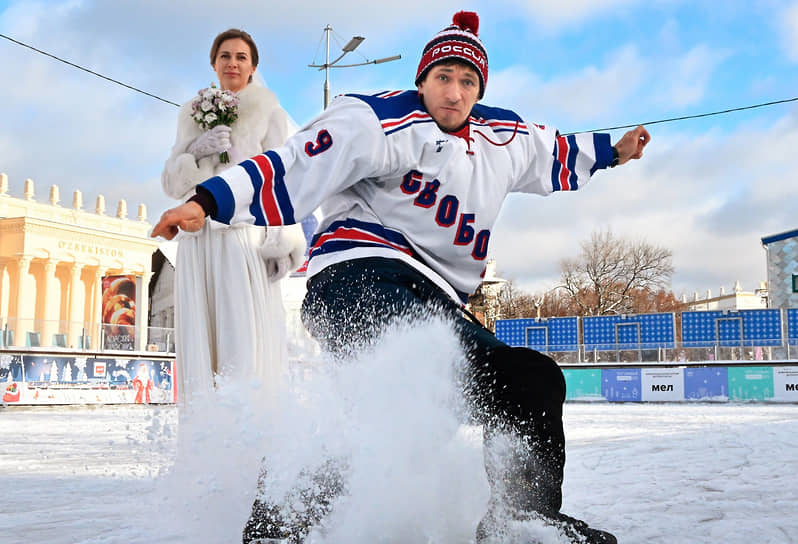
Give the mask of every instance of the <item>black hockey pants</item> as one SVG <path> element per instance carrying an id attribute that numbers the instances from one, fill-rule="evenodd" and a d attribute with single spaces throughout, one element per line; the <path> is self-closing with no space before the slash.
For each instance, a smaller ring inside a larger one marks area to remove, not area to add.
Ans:
<path id="1" fill-rule="evenodd" d="M 565 457 L 562 411 L 565 394 L 565 382 L 561 370 L 550 357 L 526 348 L 510 347 L 497 340 L 490 331 L 466 318 L 459 305 L 437 286 L 413 268 L 399 260 L 383 258 L 363 258 L 328 267 L 308 281 L 308 291 L 302 306 L 303 321 L 310 332 L 326 349 L 343 356 L 372 341 L 394 320 L 420 318 L 437 314 L 452 318 L 469 361 L 462 388 L 473 410 L 473 417 L 484 426 L 485 463 L 492 494 L 490 503 L 503 505 L 519 515 L 536 511 L 548 516 L 560 511 L 562 499 L 561 489 Z"/>

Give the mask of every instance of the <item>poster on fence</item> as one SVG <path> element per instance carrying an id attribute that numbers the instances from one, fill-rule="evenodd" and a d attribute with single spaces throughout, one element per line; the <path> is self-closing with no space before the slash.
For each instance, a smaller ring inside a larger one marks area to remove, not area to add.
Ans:
<path id="1" fill-rule="evenodd" d="M 774 400 L 794 402 L 798 402 L 798 366 L 787 366 L 783 367 L 776 367 L 773 369 L 774 375 Z"/>
<path id="2" fill-rule="evenodd" d="M 50 355 L 16 355 L 0 357 L 0 383 L 3 387 L 3 404 L 10 404 L 131 404 L 174 403 L 176 399 L 174 384 L 174 359 L 156 359 L 63 357 Z"/>
<path id="3" fill-rule="evenodd" d="M 685 389 L 684 388 L 684 377 L 682 368 L 643 368 L 641 378 L 641 387 L 642 391 L 641 400 L 649 402 L 676 401 L 684 400 Z"/>
<path id="4" fill-rule="evenodd" d="M 136 276 L 132 275 L 103 276 L 102 283 L 101 314 L 104 337 L 104 348 L 110 350 L 134 350 L 136 334 Z"/>

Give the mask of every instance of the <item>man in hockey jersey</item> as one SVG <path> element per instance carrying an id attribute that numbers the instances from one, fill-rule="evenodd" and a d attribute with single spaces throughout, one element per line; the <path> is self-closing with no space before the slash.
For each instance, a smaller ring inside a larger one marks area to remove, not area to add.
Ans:
<path id="1" fill-rule="evenodd" d="M 557 191 L 575 190 L 587 183 L 594 172 L 639 158 L 650 137 L 643 126 L 628 132 L 613 146 L 608 134 L 581 134 L 564 137 L 551 128 L 527 123 L 512 111 L 478 104 L 488 80 L 488 58 L 478 35 L 478 19 L 475 13 L 461 12 L 424 47 L 413 91 L 337 97 L 330 107 L 279 148 L 256 156 L 202 183 L 190 201 L 164 213 L 151 235 L 173 238 L 179 229 L 198 230 L 207 214 L 217 221 L 277 225 L 299 222 L 320 205 L 324 215 L 309 250 L 307 293 L 302 309 L 305 325 L 326 349 L 342 355 L 369 342 L 399 316 L 412 318 L 438 312 L 452 317 L 469 362 L 464 391 L 484 429 L 486 470 L 491 487 L 490 508 L 477 527 L 477 542 L 515 543 L 506 531 L 512 520 L 538 519 L 555 526 L 575 542 L 612 543 L 616 538 L 560 512 L 565 449 L 561 414 L 566 390 L 562 372 L 551 358 L 530 349 L 508 347 L 462 313 L 462 305 L 480 282 L 493 226 L 505 196 L 513 191 L 547 195 Z M 330 504 L 321 496 L 320 507 L 307 509 L 318 514 L 301 526 L 283 526 L 275 509 L 256 504 L 244 535 L 245 543 L 264 536 L 299 543 Z M 517 446 L 499 456 L 499 438 L 511 436 Z M 340 489 L 340 481 L 332 476 L 330 487 Z"/>

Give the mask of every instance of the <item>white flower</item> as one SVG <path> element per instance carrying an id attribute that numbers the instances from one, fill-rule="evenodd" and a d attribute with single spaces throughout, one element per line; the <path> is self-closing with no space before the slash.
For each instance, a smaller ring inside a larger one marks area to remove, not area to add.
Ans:
<path id="1" fill-rule="evenodd" d="M 207 113 L 204 117 L 205 122 L 208 124 L 212 123 L 217 119 L 217 115 L 215 113 L 211 112 L 212 113 Z"/>
<path id="2" fill-rule="evenodd" d="M 201 107 L 202 111 L 207 112 L 213 109 L 213 105 L 211 101 L 206 99 L 204 100 L 203 100 L 200 107 Z"/>

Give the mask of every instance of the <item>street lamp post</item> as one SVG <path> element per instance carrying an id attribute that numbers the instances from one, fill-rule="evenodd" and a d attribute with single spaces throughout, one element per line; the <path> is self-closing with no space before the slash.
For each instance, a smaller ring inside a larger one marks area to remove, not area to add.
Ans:
<path id="1" fill-rule="evenodd" d="M 324 108 L 326 109 L 329 104 L 330 99 L 329 68 L 342 68 L 360 66 L 371 64 L 379 64 L 400 59 L 402 55 L 398 55 L 372 60 L 366 60 L 366 62 L 343 65 L 335 64 L 342 59 L 346 54 L 355 50 L 365 39 L 363 36 L 354 36 L 342 49 L 342 53 L 330 63 L 329 57 L 330 45 L 330 34 L 332 27 L 328 24 L 324 29 L 326 41 L 325 64 L 310 64 L 309 67 L 317 68 L 325 71 L 324 94 Z"/>

